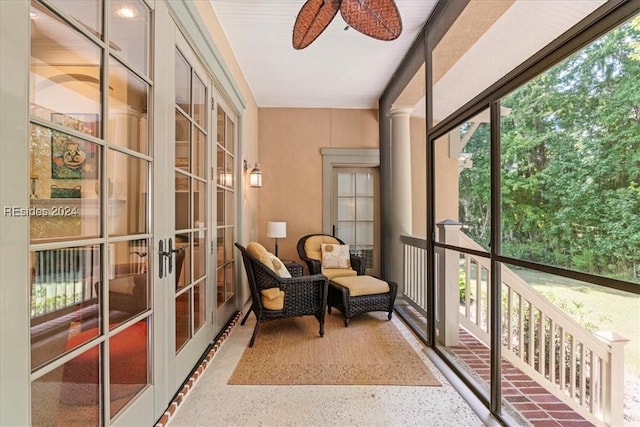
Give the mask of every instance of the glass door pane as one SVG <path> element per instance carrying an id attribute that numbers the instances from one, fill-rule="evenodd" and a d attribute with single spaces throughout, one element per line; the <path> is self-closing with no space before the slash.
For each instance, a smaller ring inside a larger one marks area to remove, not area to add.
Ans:
<path id="1" fill-rule="evenodd" d="M 176 76 L 175 115 L 175 215 L 174 234 L 176 267 L 175 318 L 176 354 L 185 348 L 204 323 L 203 316 L 206 317 L 206 310 L 203 305 L 206 301 L 207 258 L 208 214 L 208 182 L 206 174 L 207 138 L 208 117 L 206 113 L 207 88 L 193 65 L 180 50 L 176 48 L 175 63 Z"/>
<path id="2" fill-rule="evenodd" d="M 234 150 L 236 133 L 234 119 L 222 104 L 218 104 L 216 108 L 217 140 L 216 160 L 217 198 L 216 202 L 217 210 L 217 248 L 216 252 L 217 262 L 216 302 L 218 309 L 217 316 L 219 320 L 219 325 L 227 319 L 235 308 L 236 282 L 235 271 L 235 253 L 234 249 L 235 221 L 236 216 L 235 207 L 236 194 L 234 185 L 236 181 L 235 154 Z"/>
<path id="3" fill-rule="evenodd" d="M 335 235 L 349 245 L 351 254 L 363 257 L 368 273 L 379 271 L 376 261 L 375 242 L 377 238 L 375 231 L 377 170 L 372 168 L 336 168 L 335 177 L 336 189 L 335 210 L 334 215 Z"/>
<path id="4" fill-rule="evenodd" d="M 83 3 L 55 0 L 44 5 L 34 1 L 30 5 L 37 18 L 31 21 L 30 106 L 31 122 L 29 176 L 30 217 L 31 321 L 32 382 L 31 387 L 32 425 L 103 425 L 125 412 L 130 402 L 149 389 L 153 356 L 149 346 L 153 315 L 150 297 L 153 284 L 148 268 L 150 200 L 151 143 L 148 138 L 148 113 L 152 82 L 148 74 L 150 9 L 141 0 L 129 2 L 136 5 L 136 44 L 125 44 L 123 39 L 117 39 L 118 28 L 123 25 L 104 1 L 92 0 Z M 99 44 L 94 36 L 111 33 L 115 38 Z M 112 26 L 111 31 L 103 32 L 103 25 Z M 153 408 L 143 408 L 147 414 L 154 414 Z M 111 14 L 104 20 L 103 11 Z"/>

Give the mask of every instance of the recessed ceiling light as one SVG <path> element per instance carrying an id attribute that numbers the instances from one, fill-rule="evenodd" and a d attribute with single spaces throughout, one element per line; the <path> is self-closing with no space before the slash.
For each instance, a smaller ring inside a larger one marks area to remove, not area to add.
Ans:
<path id="1" fill-rule="evenodd" d="M 122 7 L 116 11 L 116 14 L 123 18 L 129 19 L 133 18 L 137 15 L 134 9 L 131 8 L 127 6 L 123 6 L 125 7 Z"/>
<path id="2" fill-rule="evenodd" d="M 38 15 L 36 11 L 33 8 L 31 9 L 29 14 L 30 18 L 35 19 Z"/>

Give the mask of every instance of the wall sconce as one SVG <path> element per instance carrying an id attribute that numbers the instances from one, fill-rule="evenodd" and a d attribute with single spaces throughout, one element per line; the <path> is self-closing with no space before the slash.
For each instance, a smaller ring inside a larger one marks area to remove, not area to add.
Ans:
<path id="1" fill-rule="evenodd" d="M 262 173 L 257 162 L 256 161 L 254 168 L 250 171 L 249 176 L 249 182 L 251 187 L 256 188 L 262 188 Z M 244 160 L 244 169 L 245 175 L 249 169 L 249 162 L 246 160 Z"/>

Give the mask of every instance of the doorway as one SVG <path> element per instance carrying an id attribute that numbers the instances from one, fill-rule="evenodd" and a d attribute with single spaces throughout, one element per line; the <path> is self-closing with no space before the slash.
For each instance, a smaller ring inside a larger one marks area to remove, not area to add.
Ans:
<path id="1" fill-rule="evenodd" d="M 351 246 L 350 253 L 363 259 L 366 266 L 366 274 L 378 276 L 380 271 L 379 240 L 378 224 L 379 218 L 379 203 L 377 195 L 379 191 L 379 175 L 378 168 L 368 167 L 334 167 L 333 172 L 334 176 L 333 180 L 334 184 L 332 200 L 332 234 Z"/>
<path id="2" fill-rule="evenodd" d="M 355 255 L 362 256 L 367 262 L 367 274 L 379 275 L 381 270 L 380 262 L 379 187 L 379 149 L 323 148 L 321 152 L 323 159 L 323 233 L 334 235 L 350 245 L 350 251 Z"/>

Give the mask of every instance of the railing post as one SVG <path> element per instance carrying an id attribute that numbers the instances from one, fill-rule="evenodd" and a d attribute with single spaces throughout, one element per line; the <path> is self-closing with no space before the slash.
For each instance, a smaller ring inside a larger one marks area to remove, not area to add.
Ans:
<path id="1" fill-rule="evenodd" d="M 454 346 L 459 344 L 459 306 L 460 302 L 459 279 L 460 259 L 459 252 L 441 249 L 439 252 L 437 271 L 438 314 L 437 312 L 439 335 L 439 339 L 442 344 L 446 346 Z M 452 220 L 447 220 L 437 223 L 438 233 L 438 242 L 449 245 L 458 246 L 461 224 Z"/>
<path id="2" fill-rule="evenodd" d="M 594 334 L 611 348 L 611 354 L 608 366 L 609 371 L 606 375 L 605 391 L 603 394 L 603 415 L 606 425 L 611 426 L 622 426 L 624 418 L 623 412 L 624 404 L 624 371 L 625 367 L 624 360 L 624 347 L 629 340 L 614 332 L 599 331 Z"/>

